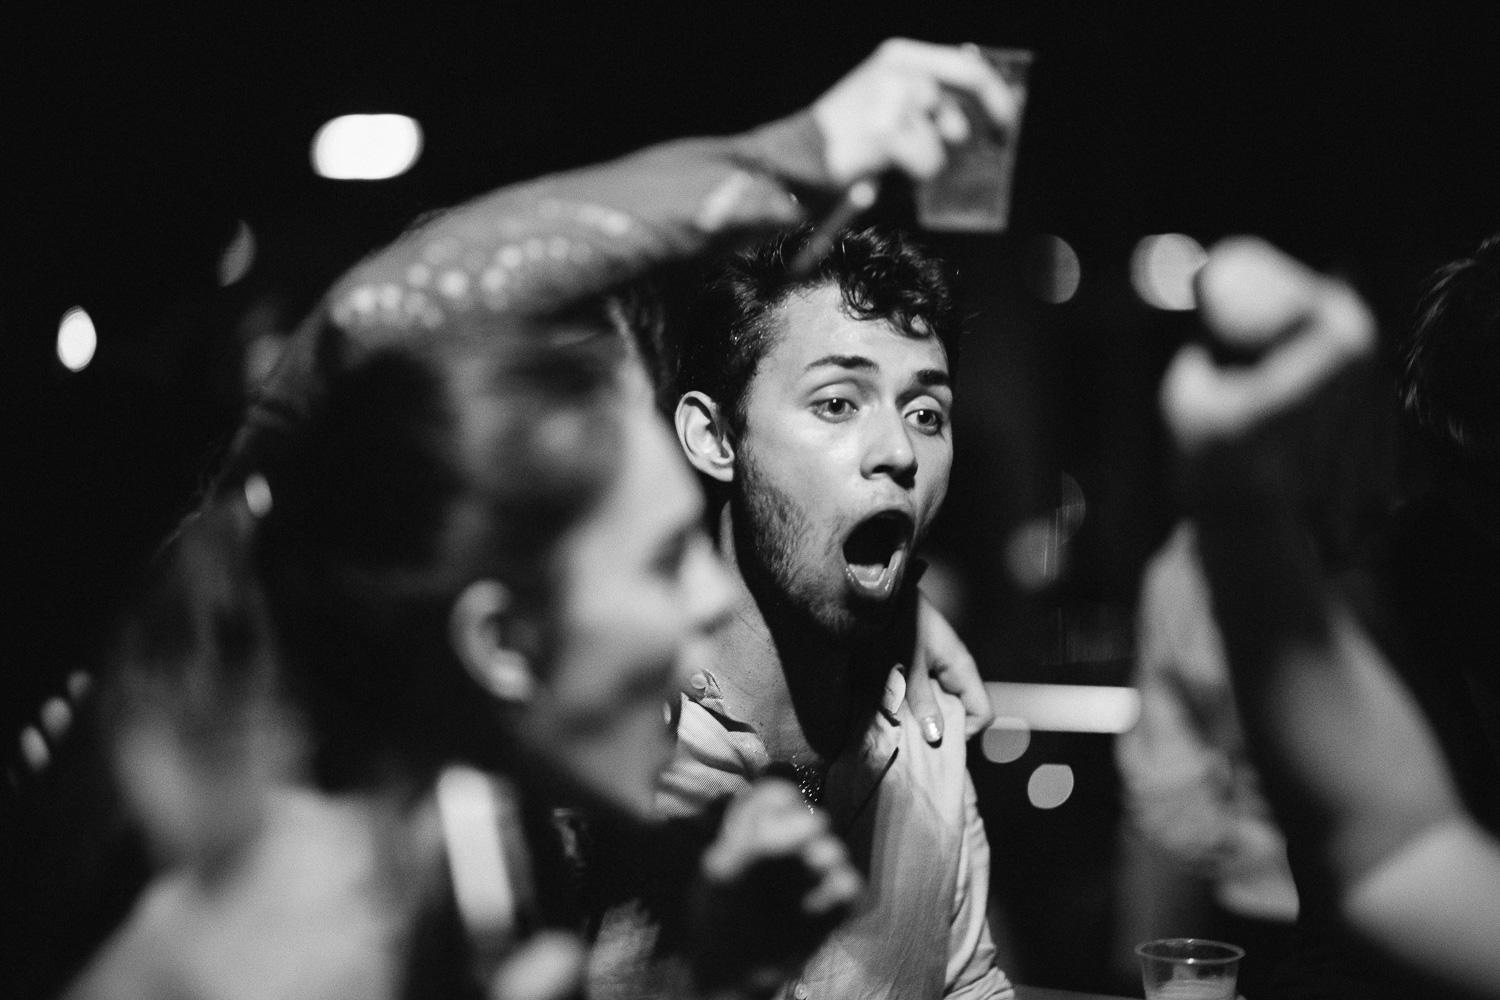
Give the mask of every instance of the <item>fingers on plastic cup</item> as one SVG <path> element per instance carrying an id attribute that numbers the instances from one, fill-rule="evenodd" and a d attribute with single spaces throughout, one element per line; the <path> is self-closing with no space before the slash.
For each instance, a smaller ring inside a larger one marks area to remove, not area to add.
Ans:
<path id="1" fill-rule="evenodd" d="M 1027 78 L 1034 54 L 1028 50 L 975 46 L 1008 84 L 1018 106 L 1014 129 L 1002 131 L 993 125 L 977 100 L 965 93 L 950 92 L 951 99 L 960 107 L 970 123 L 968 140 L 948 147 L 948 162 L 940 174 L 916 187 L 918 222 L 928 230 L 967 232 L 1003 232 L 1008 226 L 1015 158 L 1026 97 Z"/>
<path id="2" fill-rule="evenodd" d="M 1235 1000 L 1238 967 L 1245 954 L 1243 949 L 1232 944 L 1196 938 L 1174 938 L 1152 941 L 1138 945 L 1135 950 L 1139 957 L 1146 1000 Z"/>

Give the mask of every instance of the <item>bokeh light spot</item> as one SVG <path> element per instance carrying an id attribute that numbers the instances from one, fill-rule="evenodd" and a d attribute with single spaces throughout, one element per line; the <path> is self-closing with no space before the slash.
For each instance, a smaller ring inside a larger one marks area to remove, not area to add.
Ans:
<path id="1" fill-rule="evenodd" d="M 1060 531 L 1065 539 L 1071 539 L 1081 526 L 1085 518 L 1087 506 L 1083 492 L 1076 479 L 1064 471 L 1059 478 L 1059 504 L 1057 510 L 1057 518 Z"/>
<path id="2" fill-rule="evenodd" d="M 982 752 L 986 759 L 994 763 L 1001 764 L 1012 762 L 1022 756 L 1029 747 L 1031 739 L 1031 730 L 1024 719 L 1016 718 L 997 718 L 994 724 L 984 732 L 981 742 Z"/>
<path id="3" fill-rule="evenodd" d="M 259 389 L 271 376 L 284 353 L 288 338 L 276 333 L 265 333 L 256 336 L 246 344 L 243 365 L 243 375 L 246 388 L 252 390 Z"/>
<path id="4" fill-rule="evenodd" d="M 89 365 L 95 354 L 97 346 L 97 333 L 92 319 L 82 307 L 73 307 L 65 313 L 59 325 L 56 346 L 57 355 L 62 364 L 70 370 L 76 372 L 81 371 Z"/>
<path id="5" fill-rule="evenodd" d="M 226 246 L 220 258 L 218 272 L 219 284 L 224 287 L 234 284 L 244 278 L 254 264 L 257 248 L 257 242 L 253 231 L 246 221 L 240 219 L 234 235 Z"/>
<path id="6" fill-rule="evenodd" d="M 87 672 L 82 670 L 71 673 L 68 677 L 66 683 L 68 695 L 75 703 L 82 700 L 89 692 L 92 686 L 92 678 Z"/>
<path id="7" fill-rule="evenodd" d="M 39 718 L 43 729 L 48 737 L 54 741 L 61 739 L 72 725 L 73 713 L 67 702 L 59 697 L 51 697 L 44 703 L 39 713 Z"/>
<path id="8" fill-rule="evenodd" d="M 410 117 L 393 114 L 357 114 L 338 117 L 324 124 L 315 135 L 312 146 L 312 159 L 315 171 L 322 177 L 341 180 L 380 180 L 397 176 L 410 169 L 420 155 L 423 141 L 420 125 Z"/>
<path id="9" fill-rule="evenodd" d="M 1076 293 L 1081 281 L 1081 262 L 1075 250 L 1062 238 L 1048 233 L 1033 238 L 1027 248 L 1024 275 L 1029 289 L 1042 301 L 1053 304 L 1068 302 Z"/>
<path id="10" fill-rule="evenodd" d="M 30 769 L 34 772 L 38 772 L 46 768 L 51 760 L 51 754 L 45 739 L 39 730 L 33 726 L 28 726 L 21 733 L 19 737 L 19 745 L 22 758 Z"/>
<path id="11" fill-rule="evenodd" d="M 273 497 L 269 483 L 263 474 L 257 472 L 249 474 L 244 483 L 244 494 L 247 506 L 253 516 L 257 518 L 262 518 L 269 514 L 273 506 Z"/>
<path id="12" fill-rule="evenodd" d="M 1074 788 L 1074 773 L 1070 766 L 1063 764 L 1041 764 L 1033 772 L 1028 782 L 1027 790 L 1028 798 L 1032 805 L 1039 809 L 1053 809 L 1065 803 L 1071 795 Z"/>
<path id="13" fill-rule="evenodd" d="M 1066 552 L 1066 540 L 1059 531 L 1056 517 L 1048 514 L 1027 519 L 1014 529 L 1007 540 L 1005 550 L 1005 565 L 1013 582 L 1024 591 L 1035 592 L 1043 590 L 1057 582 L 1065 568 Z"/>
<path id="14" fill-rule="evenodd" d="M 1156 308 L 1171 311 L 1183 311 L 1195 308 L 1196 298 L 1193 286 L 1194 278 L 1207 259 L 1206 251 L 1194 238 L 1183 234 L 1170 233 L 1143 237 L 1132 253 L 1131 266 L 1132 283 L 1141 300 Z"/>

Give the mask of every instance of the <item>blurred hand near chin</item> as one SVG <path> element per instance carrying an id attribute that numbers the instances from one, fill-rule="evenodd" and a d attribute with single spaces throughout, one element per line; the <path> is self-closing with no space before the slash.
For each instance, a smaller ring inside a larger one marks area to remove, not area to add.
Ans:
<path id="1" fill-rule="evenodd" d="M 587 950 L 580 938 L 565 931 L 550 930 L 537 933 L 498 970 L 491 983 L 488 993 L 490 1000 L 571 1000 L 582 995 Z"/>
<path id="2" fill-rule="evenodd" d="M 772 992 L 817 949 L 829 933 L 848 913 L 863 888 L 863 881 L 852 865 L 843 844 L 831 831 L 825 814 L 809 810 L 796 786 L 781 779 L 762 779 L 732 799 L 717 838 L 704 854 L 693 905 L 694 969 L 702 988 Z"/>

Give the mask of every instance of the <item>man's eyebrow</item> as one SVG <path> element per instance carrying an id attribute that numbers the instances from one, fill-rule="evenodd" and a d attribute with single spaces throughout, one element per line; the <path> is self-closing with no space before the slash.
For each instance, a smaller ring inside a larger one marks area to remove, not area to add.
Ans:
<path id="1" fill-rule="evenodd" d="M 918 371 L 914 376 L 914 381 L 919 385 L 927 388 L 941 386 L 951 386 L 952 378 L 946 370 L 929 368 Z"/>
<path id="2" fill-rule="evenodd" d="M 879 370 L 879 365 L 871 359 L 863 356 L 849 355 L 827 355 L 808 364 L 805 370 L 809 370 L 824 366 L 834 366 L 852 370 Z"/>

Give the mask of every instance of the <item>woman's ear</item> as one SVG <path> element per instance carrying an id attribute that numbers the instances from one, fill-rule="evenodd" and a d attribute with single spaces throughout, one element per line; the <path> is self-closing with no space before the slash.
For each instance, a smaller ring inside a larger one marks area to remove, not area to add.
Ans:
<path id="1" fill-rule="evenodd" d="M 734 476 L 734 447 L 726 424 L 717 403 L 702 392 L 694 390 L 684 394 L 679 401 L 675 414 L 675 426 L 680 444 L 689 462 L 701 472 L 721 482 L 731 482 Z"/>
<path id="2" fill-rule="evenodd" d="M 536 688 L 536 679 L 529 658 L 508 643 L 514 611 L 511 594 L 501 583 L 486 579 L 471 583 L 456 599 L 450 612 L 449 627 L 450 642 L 457 657 L 472 678 L 498 700 L 515 703 L 528 702 Z"/>

